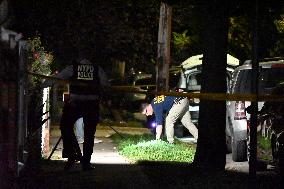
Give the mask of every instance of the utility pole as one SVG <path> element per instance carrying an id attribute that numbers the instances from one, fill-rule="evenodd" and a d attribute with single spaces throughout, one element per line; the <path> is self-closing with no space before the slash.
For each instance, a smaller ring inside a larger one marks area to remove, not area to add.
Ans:
<path id="1" fill-rule="evenodd" d="M 157 86 L 156 90 L 159 91 L 168 91 L 169 89 L 168 83 L 169 79 L 169 74 L 170 54 L 170 45 L 171 31 L 171 27 L 172 7 L 165 2 L 161 2 L 160 9 L 159 29 L 158 36 L 158 48 L 157 55 L 156 76 L 156 80 Z"/>

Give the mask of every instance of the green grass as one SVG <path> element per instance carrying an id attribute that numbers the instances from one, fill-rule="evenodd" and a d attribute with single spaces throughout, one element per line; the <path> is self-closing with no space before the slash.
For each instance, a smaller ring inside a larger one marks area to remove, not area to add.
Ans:
<path id="1" fill-rule="evenodd" d="M 272 154 L 270 137 L 265 137 L 260 135 L 262 134 L 258 134 L 258 147 L 257 145 L 258 158 L 265 161 L 272 161 Z"/>
<path id="2" fill-rule="evenodd" d="M 260 148 L 267 150 L 271 148 L 271 146 L 270 137 L 258 137 L 258 143 Z"/>
<path id="3" fill-rule="evenodd" d="M 119 153 L 129 159 L 136 162 L 143 161 L 163 161 L 184 162 L 191 163 L 193 160 L 196 148 L 195 149 L 195 145 L 175 141 L 175 144 L 170 144 L 162 140 L 159 141 L 153 140 L 153 135 L 148 134 L 140 135 L 131 135 L 123 134 L 123 138 L 116 134 L 111 136 L 115 144 L 117 144 L 118 150 Z"/>

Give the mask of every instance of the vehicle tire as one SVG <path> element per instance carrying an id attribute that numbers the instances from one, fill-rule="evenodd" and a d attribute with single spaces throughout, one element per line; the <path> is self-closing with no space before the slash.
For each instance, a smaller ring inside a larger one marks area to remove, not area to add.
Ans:
<path id="1" fill-rule="evenodd" d="M 281 177 L 284 177 L 284 147 L 283 146 L 279 148 L 279 153 L 278 151 L 279 155 L 278 153 L 279 157 L 279 169 Z"/>
<path id="2" fill-rule="evenodd" d="M 247 141 L 245 140 L 239 140 L 241 141 L 234 140 L 233 136 L 232 139 L 232 160 L 236 162 L 248 161 L 247 160 Z"/>
<path id="3" fill-rule="evenodd" d="M 276 136 L 274 132 L 271 136 L 271 145 L 272 155 L 273 161 L 276 161 L 277 157 L 275 156 L 277 156 L 276 151 Z"/>
<path id="4" fill-rule="evenodd" d="M 178 137 L 176 138 L 180 138 L 184 137 L 184 127 L 181 123 L 177 122 L 179 123 L 175 124 L 174 129 L 174 136 Z"/>
<path id="5" fill-rule="evenodd" d="M 231 153 L 232 151 L 232 141 L 231 143 L 232 140 L 230 136 L 226 136 L 226 147 L 227 153 Z"/>
<path id="6" fill-rule="evenodd" d="M 248 129 L 247 132 L 247 142 L 246 140 L 247 148 L 247 161 L 249 161 L 250 157 L 250 150 L 251 152 L 250 145 L 250 129 Z"/>

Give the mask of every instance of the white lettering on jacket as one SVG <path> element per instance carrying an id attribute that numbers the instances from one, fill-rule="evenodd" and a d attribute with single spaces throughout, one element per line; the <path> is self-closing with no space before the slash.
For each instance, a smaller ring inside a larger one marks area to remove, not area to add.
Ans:
<path id="1" fill-rule="evenodd" d="M 82 80 L 93 80 L 94 69 L 93 65 L 78 65 L 78 75 L 77 79 Z"/>

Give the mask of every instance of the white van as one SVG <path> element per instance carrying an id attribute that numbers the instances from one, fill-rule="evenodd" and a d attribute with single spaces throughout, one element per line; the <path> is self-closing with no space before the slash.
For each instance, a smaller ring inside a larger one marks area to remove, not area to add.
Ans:
<path id="1" fill-rule="evenodd" d="M 177 90 L 179 92 L 195 93 L 199 93 L 201 89 L 201 82 L 202 62 L 203 56 L 202 54 L 200 55 L 196 55 L 189 58 L 183 62 L 182 62 L 180 66 L 182 71 L 181 70 L 180 78 L 178 83 Z M 231 55 L 227 54 L 227 76 L 228 89 L 229 87 L 229 81 L 234 70 L 239 64 L 239 60 Z M 199 104 L 200 100 L 198 99 L 193 99 L 190 103 L 189 110 L 191 115 L 192 121 L 195 125 L 198 125 L 199 111 Z M 178 123 L 175 127 L 176 130 L 179 130 L 184 127 L 182 127 L 181 123 Z M 184 135 L 183 132 L 180 131 L 175 133 L 181 133 L 180 136 Z"/>

